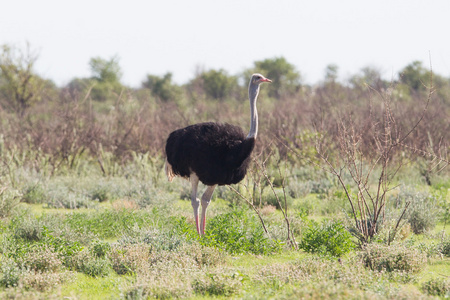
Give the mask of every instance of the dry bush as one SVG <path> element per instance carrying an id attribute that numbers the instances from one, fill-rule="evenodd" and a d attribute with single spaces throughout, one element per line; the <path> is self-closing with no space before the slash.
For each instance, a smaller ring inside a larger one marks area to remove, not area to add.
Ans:
<path id="1" fill-rule="evenodd" d="M 150 266 L 150 246 L 143 244 L 135 244 L 133 245 L 116 245 L 112 247 L 110 254 L 110 258 L 113 270 L 120 275 L 138 273 L 145 273 L 149 270 Z"/>
<path id="2" fill-rule="evenodd" d="M 360 253 L 360 256 L 365 266 L 371 270 L 391 272 L 396 271 L 401 271 L 415 273 L 420 272 L 425 266 L 427 261 L 426 254 L 416 249 L 409 248 L 403 245 L 394 245 L 388 246 L 374 243 L 372 244 L 367 244 Z"/>
<path id="3" fill-rule="evenodd" d="M 74 273 L 69 271 L 57 272 L 46 272 L 32 271 L 28 271 L 23 274 L 19 284 L 27 289 L 31 288 L 40 291 L 46 291 L 51 290 L 60 285 L 72 280 L 74 277 Z"/>
<path id="4" fill-rule="evenodd" d="M 55 252 L 50 248 L 46 246 L 41 247 L 32 249 L 31 251 L 26 252 L 24 256 L 21 259 L 20 264 L 25 268 L 37 272 L 54 272 L 59 271 L 62 267 L 62 261 L 59 257 L 58 253 Z"/>

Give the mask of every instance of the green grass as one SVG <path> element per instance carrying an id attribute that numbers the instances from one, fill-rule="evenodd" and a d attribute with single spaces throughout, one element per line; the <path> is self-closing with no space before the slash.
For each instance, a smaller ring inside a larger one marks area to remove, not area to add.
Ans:
<path id="1" fill-rule="evenodd" d="M 206 235 L 200 238 L 196 232 L 190 200 L 185 196 L 189 194 L 190 184 L 179 179 L 171 185 L 160 179 L 158 185 L 137 179 L 130 170 L 127 176 L 117 175 L 108 177 L 70 172 L 43 179 L 39 196 L 29 194 L 26 199 L 31 203 L 22 203 L 10 211 L 10 215 L 0 220 L 0 283 L 19 283 L 19 286 L 0 286 L 0 298 L 35 299 L 67 298 L 86 299 L 138 299 L 151 298 L 226 299 L 230 298 L 257 299 L 265 298 L 278 299 L 318 298 L 327 299 L 370 298 L 382 299 L 426 297 L 422 285 L 440 291 L 447 286 L 441 279 L 450 276 L 450 259 L 439 253 L 442 236 L 447 240 L 450 233 L 450 225 L 443 222 L 444 210 L 440 210 L 437 225 L 420 234 L 405 230 L 388 250 L 394 254 L 401 250 L 402 259 L 413 266 L 405 271 L 377 271 L 364 266 L 360 259 L 361 250 L 344 247 L 341 242 L 350 240 L 345 227 L 326 227 L 326 219 L 344 225 L 347 204 L 335 186 L 316 178 L 305 187 L 313 189 L 315 193 L 304 193 L 305 184 L 297 188 L 298 197 L 289 200 L 288 214 L 298 246 L 305 240 L 316 249 L 329 249 L 323 253 L 316 254 L 294 249 L 286 245 L 286 225 L 281 211 L 272 206 L 257 206 L 270 234 L 270 238 L 264 233 L 258 216 L 236 195 L 224 187 L 217 192 L 208 210 Z M 76 209 L 57 208 L 47 205 L 46 198 L 57 194 L 58 199 L 83 199 L 94 204 Z M 427 261 L 414 261 L 409 253 L 420 253 Z M 100 192 L 104 201 L 100 202 L 90 196 Z M 21 170 L 25 178 L 32 177 L 27 170 Z M 418 185 L 417 190 L 428 191 L 426 186 Z M 439 186 L 439 194 L 447 195 Z"/>
<path id="2" fill-rule="evenodd" d="M 128 276 L 121 276 L 114 274 L 101 278 L 94 278 L 78 272 L 72 282 L 62 287 L 61 292 L 60 291 L 62 297 L 72 297 L 76 294 L 77 299 L 91 299 L 95 300 L 108 299 L 115 299 L 120 296 L 121 291 L 120 286 L 130 280 L 132 280 L 132 278 Z"/>

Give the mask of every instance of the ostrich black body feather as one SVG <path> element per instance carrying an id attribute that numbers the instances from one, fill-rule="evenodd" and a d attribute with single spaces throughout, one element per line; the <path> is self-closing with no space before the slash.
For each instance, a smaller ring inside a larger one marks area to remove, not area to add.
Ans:
<path id="1" fill-rule="evenodd" d="M 246 138 L 241 128 L 234 125 L 209 122 L 193 125 L 173 131 L 169 136 L 165 148 L 168 162 L 171 166 L 174 174 L 184 177 L 189 177 L 192 172 L 196 174 L 201 182 L 206 185 L 222 185 L 235 184 L 239 182 L 245 177 L 250 161 L 250 156 L 255 144 L 255 138 Z"/>

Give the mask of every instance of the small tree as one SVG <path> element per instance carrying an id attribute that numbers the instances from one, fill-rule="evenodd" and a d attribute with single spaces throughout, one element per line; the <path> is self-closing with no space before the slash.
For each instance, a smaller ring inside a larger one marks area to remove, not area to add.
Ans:
<path id="1" fill-rule="evenodd" d="M 237 87 L 237 78 L 233 76 L 229 76 L 225 70 L 221 69 L 219 70 L 210 70 L 201 74 L 201 79 L 203 80 L 203 84 L 204 90 L 208 96 L 214 99 L 221 100 L 231 96 L 233 92 Z"/>
<path id="2" fill-rule="evenodd" d="M 25 52 L 17 48 L 6 45 L 2 45 L 0 49 L 0 91 L 6 103 L 12 110 L 18 112 L 22 117 L 26 110 L 34 104 L 42 99 L 42 94 L 47 85 L 47 82 L 34 73 L 34 66 L 38 56 L 32 52 L 28 44 Z"/>
<path id="3" fill-rule="evenodd" d="M 176 100 L 179 98 L 182 93 L 181 88 L 172 82 L 172 73 L 168 72 L 162 77 L 154 75 L 147 75 L 147 79 L 142 84 L 143 88 L 148 88 L 154 96 L 165 102 Z"/>
<path id="4" fill-rule="evenodd" d="M 91 80 L 93 81 L 91 85 L 93 87 L 91 93 L 92 98 L 96 100 L 103 101 L 109 99 L 114 95 L 119 95 L 123 89 L 123 85 L 121 84 L 120 80 L 122 76 L 122 72 L 118 62 L 118 58 L 115 56 L 108 60 L 98 57 L 91 58 L 89 63 L 91 70 L 92 76 Z"/>
<path id="5" fill-rule="evenodd" d="M 122 75 L 121 69 L 119 65 L 117 56 L 113 56 L 110 60 L 106 60 L 99 57 L 95 57 L 90 60 L 89 64 L 91 69 L 92 75 L 94 79 L 100 82 L 119 83 Z"/>

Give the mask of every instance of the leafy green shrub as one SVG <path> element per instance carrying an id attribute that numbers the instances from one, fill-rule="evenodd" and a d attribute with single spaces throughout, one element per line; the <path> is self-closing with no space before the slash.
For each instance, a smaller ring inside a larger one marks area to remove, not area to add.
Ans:
<path id="1" fill-rule="evenodd" d="M 52 232 L 45 227 L 44 227 L 42 243 L 52 248 L 55 252 L 59 253 L 60 257 L 66 259 L 74 255 L 82 250 L 83 248 L 80 243 L 76 241 L 72 241 L 68 240 L 63 237 L 56 236 L 52 235 Z"/>
<path id="2" fill-rule="evenodd" d="M 105 258 L 107 254 L 111 249 L 111 245 L 107 242 L 102 242 L 104 241 L 96 240 L 91 246 L 91 251 L 94 256 L 94 257 L 101 258 Z"/>
<path id="3" fill-rule="evenodd" d="M 307 252 L 314 253 L 318 253 L 324 255 L 329 255 L 338 257 L 350 251 L 354 248 L 354 244 L 351 239 L 351 235 L 339 221 L 327 220 L 320 224 L 314 221 L 312 221 L 304 233 L 303 238 L 299 246 L 299 247 Z"/>
<path id="4" fill-rule="evenodd" d="M 0 262 L 0 268 L 1 274 L 0 281 L 0 285 L 6 287 L 10 287 L 17 286 L 19 282 L 21 271 L 16 262 L 11 258 L 7 258 L 3 256 Z"/>
<path id="5" fill-rule="evenodd" d="M 242 253 L 267 254 L 281 251 L 281 245 L 278 241 L 269 239 L 264 232 L 259 220 L 255 216 L 244 210 L 240 209 L 236 209 L 231 212 L 213 217 L 207 224 L 207 229 L 204 236 L 199 239 L 198 235 L 195 232 L 194 228 L 186 223 L 185 219 L 179 219 L 179 222 L 175 229 L 179 234 L 184 235 L 191 239 L 198 239 L 201 245 L 222 249 L 230 253 Z"/>
<path id="6" fill-rule="evenodd" d="M 442 242 L 440 246 L 440 251 L 444 256 L 449 257 L 450 257 L 450 240 L 446 240 Z"/>
<path id="7" fill-rule="evenodd" d="M 403 245 L 383 245 L 374 243 L 372 244 L 367 244 L 359 254 L 365 266 L 371 270 L 392 272 L 395 271 L 402 271 L 416 273 L 423 269 L 427 261 L 426 254 L 416 249 L 409 248 Z"/>
<path id="8" fill-rule="evenodd" d="M 431 279 L 427 281 L 421 285 L 421 290 L 427 294 L 433 296 L 445 297 L 446 299 L 450 294 L 450 281 L 437 278 L 438 279 Z"/>

